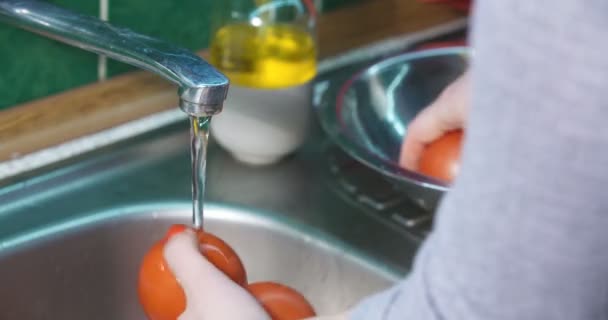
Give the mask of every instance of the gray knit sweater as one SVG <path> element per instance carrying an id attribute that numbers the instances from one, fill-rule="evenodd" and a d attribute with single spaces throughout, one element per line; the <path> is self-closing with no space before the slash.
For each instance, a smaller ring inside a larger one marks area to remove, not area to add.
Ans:
<path id="1" fill-rule="evenodd" d="M 418 253 L 413 270 L 405 280 L 393 288 L 363 301 L 355 310 L 352 319 L 455 320 L 583 320 L 608 319 L 608 156 L 608 0 L 478 0 L 473 14 L 472 41 L 474 52 L 472 67 L 472 106 L 466 135 L 461 173 L 444 199 L 438 211 L 434 230 Z"/>

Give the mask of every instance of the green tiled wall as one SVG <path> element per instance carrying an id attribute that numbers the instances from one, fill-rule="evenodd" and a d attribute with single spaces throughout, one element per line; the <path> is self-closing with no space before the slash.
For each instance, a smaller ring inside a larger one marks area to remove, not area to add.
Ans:
<path id="1" fill-rule="evenodd" d="M 190 49 L 195 50 L 207 47 L 210 35 L 208 30 L 210 15 L 212 8 L 212 1 L 218 0 L 173 0 L 169 1 L 147 0 L 112 1 L 109 20 L 113 24 L 124 26 L 141 33 L 152 35 Z M 129 66 L 115 61 L 110 61 L 108 67 L 108 75 L 114 75 L 133 68 Z"/>
<path id="2" fill-rule="evenodd" d="M 0 23 L 0 110 L 8 107 L 96 81 L 98 59 L 96 55 Z M 230 1 L 228 0 L 109 0 L 109 21 L 114 24 L 129 28 L 142 33 L 161 38 L 193 50 L 207 47 L 210 35 L 208 30 L 212 1 Z M 98 16 L 100 0 L 49 0 L 49 2 L 89 15 Z M 129 66 L 112 60 L 108 60 L 108 77 L 134 69 Z M 328 11 L 350 3 L 354 3 L 361 0 L 323 0 L 323 11 Z"/>
<path id="3" fill-rule="evenodd" d="M 8 26 L 0 23 L 0 109 L 18 103 L 44 96 L 50 93 L 59 92 L 97 79 L 97 56 L 30 33 L 26 31 Z M 97 16 L 98 10 L 98 0 L 52 0 L 51 2 L 81 12 Z"/>

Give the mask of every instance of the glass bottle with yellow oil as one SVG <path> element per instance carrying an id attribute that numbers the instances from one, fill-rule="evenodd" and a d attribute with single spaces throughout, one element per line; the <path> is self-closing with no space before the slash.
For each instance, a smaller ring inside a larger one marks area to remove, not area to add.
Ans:
<path id="1" fill-rule="evenodd" d="M 316 75 L 317 46 L 315 36 L 315 9 L 312 0 L 215 0 L 213 19 L 214 28 L 210 49 L 210 62 L 227 76 L 231 83 L 228 97 L 223 112 L 215 117 L 211 125 L 212 134 L 216 141 L 241 161 L 250 164 L 268 164 L 276 162 L 299 147 L 306 137 L 311 113 L 311 81 Z"/>

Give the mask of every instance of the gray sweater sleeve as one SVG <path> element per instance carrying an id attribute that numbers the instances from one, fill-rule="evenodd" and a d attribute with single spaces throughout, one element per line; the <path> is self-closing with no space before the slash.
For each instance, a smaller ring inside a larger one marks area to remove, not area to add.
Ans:
<path id="1" fill-rule="evenodd" d="M 434 230 L 418 253 L 412 271 L 404 281 L 389 290 L 366 299 L 354 309 L 352 320 L 432 320 L 585 320 L 608 319 L 608 112 L 608 0 L 478 0 L 473 19 L 472 41 L 475 52 L 472 67 L 472 106 L 466 135 L 460 175 L 438 209 Z"/>

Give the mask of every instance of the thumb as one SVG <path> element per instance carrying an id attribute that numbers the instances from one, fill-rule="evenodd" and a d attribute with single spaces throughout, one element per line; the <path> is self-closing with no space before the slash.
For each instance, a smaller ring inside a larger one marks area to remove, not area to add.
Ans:
<path id="1" fill-rule="evenodd" d="M 416 170 L 418 167 L 418 161 L 426 145 L 439 138 L 447 129 L 438 116 L 439 110 L 440 110 L 436 103 L 443 103 L 440 101 L 436 101 L 435 103 L 424 109 L 414 119 L 407 128 L 407 132 L 401 149 L 400 160 L 400 164 L 401 166 L 411 170 Z"/>
<path id="2" fill-rule="evenodd" d="M 189 289 L 197 289 L 197 285 L 201 280 L 206 282 L 212 279 L 220 278 L 214 281 L 223 281 L 226 276 L 203 257 L 199 250 L 198 240 L 194 231 L 190 230 L 186 230 L 171 237 L 167 242 L 164 249 L 164 255 L 169 266 L 185 291 Z"/>
<path id="3" fill-rule="evenodd" d="M 268 316 L 260 305 L 247 291 L 237 284 L 212 264 L 200 253 L 197 237 L 192 230 L 187 230 L 170 238 L 164 248 L 164 255 L 168 264 L 184 291 L 186 298 L 186 309 L 179 319 L 184 320 L 213 320 L 217 319 L 234 320 L 248 319 L 257 320 L 268 320 Z"/>
<path id="4" fill-rule="evenodd" d="M 470 87 L 469 72 L 467 71 L 454 82 L 444 89 L 437 99 L 417 115 L 408 126 L 406 134 L 402 145 L 399 164 L 403 167 L 412 170 L 418 169 L 418 162 L 426 145 L 434 141 L 449 131 L 463 128 L 468 113 L 468 109 L 470 102 Z"/>

